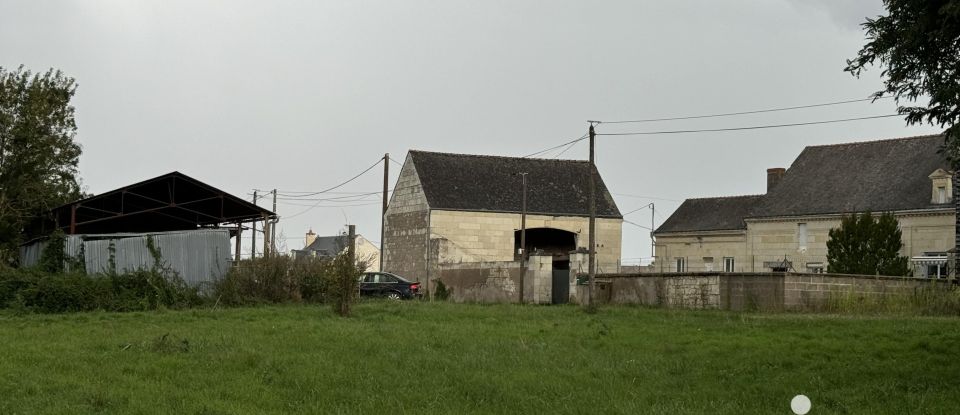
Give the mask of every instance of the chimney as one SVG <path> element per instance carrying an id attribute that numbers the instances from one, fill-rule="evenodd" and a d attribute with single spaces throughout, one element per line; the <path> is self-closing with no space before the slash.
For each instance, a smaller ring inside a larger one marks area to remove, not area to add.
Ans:
<path id="1" fill-rule="evenodd" d="M 308 247 L 311 244 L 316 240 L 317 236 L 312 230 L 312 227 L 306 234 L 305 239 L 305 243 L 304 248 Z"/>
<path id="2" fill-rule="evenodd" d="M 770 193 L 773 189 L 779 182 L 785 174 L 786 170 L 785 168 L 768 168 L 767 171 L 767 188 L 766 192 Z"/>

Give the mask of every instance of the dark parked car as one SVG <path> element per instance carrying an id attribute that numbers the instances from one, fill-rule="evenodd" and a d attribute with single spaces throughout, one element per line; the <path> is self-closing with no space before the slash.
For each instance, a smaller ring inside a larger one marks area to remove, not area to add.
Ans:
<path id="1" fill-rule="evenodd" d="M 365 296 L 384 297 L 392 299 L 407 299 L 414 298 L 421 295 L 419 282 L 411 282 L 397 275 L 385 272 L 368 272 L 363 274 L 360 278 L 359 290 L 361 296 Z"/>

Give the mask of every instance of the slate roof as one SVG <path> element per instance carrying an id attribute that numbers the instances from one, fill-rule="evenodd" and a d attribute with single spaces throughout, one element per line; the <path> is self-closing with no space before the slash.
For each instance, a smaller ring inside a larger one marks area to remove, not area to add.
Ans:
<path id="1" fill-rule="evenodd" d="M 950 164 L 938 151 L 943 143 L 942 134 L 915 137 L 808 147 L 803 150 L 774 189 L 766 195 L 763 201 L 751 215 L 755 217 L 790 216 L 870 211 L 877 212 L 944 208 L 952 205 L 931 205 L 932 184 L 929 175 L 939 168 L 950 171 Z"/>
<path id="2" fill-rule="evenodd" d="M 531 214 L 589 216 L 589 176 L 592 167 L 585 161 L 506 157 L 441 153 L 411 150 L 410 155 L 419 177 L 430 208 L 471 211 L 510 212 L 517 213 L 521 211 L 522 182 L 519 173 L 527 172 L 527 212 Z M 597 217 L 622 218 L 619 210 L 596 169 L 592 169 L 596 182 Z"/>
<path id="3" fill-rule="evenodd" d="M 349 244 L 348 237 L 345 235 L 339 235 L 337 236 L 332 236 L 318 237 L 309 245 L 302 249 L 302 251 L 316 251 L 318 256 L 335 256 L 344 250 Z"/>
<path id="4" fill-rule="evenodd" d="M 943 142 L 942 134 L 894 139 L 806 147 L 788 169 L 777 185 L 767 195 L 688 199 L 657 229 L 656 233 L 746 229 L 744 219 L 753 218 L 831 214 L 869 211 L 877 212 L 951 208 L 952 204 L 931 204 L 932 186 L 929 175 L 939 168 L 950 172 L 950 165 L 939 150 Z"/>
<path id="5" fill-rule="evenodd" d="M 763 199 L 764 195 L 749 195 L 745 196 L 721 197 L 687 199 L 681 205 L 654 233 L 669 232 L 709 231 L 726 230 L 746 230 L 744 219 Z"/>

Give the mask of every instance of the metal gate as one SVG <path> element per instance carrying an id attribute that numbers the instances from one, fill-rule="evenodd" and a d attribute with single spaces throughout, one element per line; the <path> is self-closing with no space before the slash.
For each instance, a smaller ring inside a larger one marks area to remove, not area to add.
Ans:
<path id="1" fill-rule="evenodd" d="M 564 304 L 568 302 L 569 298 L 569 276 L 570 271 L 565 269 L 552 271 L 552 304 Z"/>

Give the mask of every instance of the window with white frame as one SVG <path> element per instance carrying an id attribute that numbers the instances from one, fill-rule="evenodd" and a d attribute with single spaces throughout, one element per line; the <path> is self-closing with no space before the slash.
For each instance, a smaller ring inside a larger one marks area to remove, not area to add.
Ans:
<path id="1" fill-rule="evenodd" d="M 946 187 L 944 186 L 940 186 L 938 187 L 937 188 L 937 199 L 938 203 L 943 204 L 948 202 L 946 192 Z"/>
<path id="2" fill-rule="evenodd" d="M 733 257 L 724 257 L 723 260 L 723 271 L 726 272 L 735 272 L 735 261 Z"/>
<path id="3" fill-rule="evenodd" d="M 682 257 L 677 257 L 676 260 L 676 272 L 686 272 L 687 268 L 686 258 Z"/>

